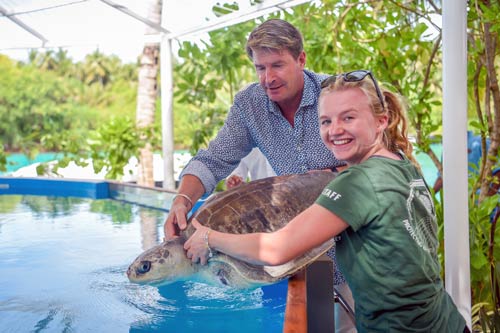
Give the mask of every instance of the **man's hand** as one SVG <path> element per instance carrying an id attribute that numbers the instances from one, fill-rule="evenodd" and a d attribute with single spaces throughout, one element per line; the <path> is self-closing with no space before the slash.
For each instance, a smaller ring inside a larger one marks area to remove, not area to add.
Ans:
<path id="1" fill-rule="evenodd" d="M 165 240 L 169 240 L 179 235 L 180 231 L 185 229 L 187 226 L 187 215 L 197 201 L 203 194 L 205 190 L 200 180 L 196 176 L 187 174 L 183 177 L 179 186 L 177 195 L 175 195 L 168 215 L 164 225 Z"/>
<path id="2" fill-rule="evenodd" d="M 165 239 L 169 240 L 178 236 L 181 230 L 184 230 L 187 226 L 187 215 L 190 210 L 189 203 L 186 205 L 182 199 L 178 199 L 173 202 L 168 216 L 165 222 L 164 227 Z"/>

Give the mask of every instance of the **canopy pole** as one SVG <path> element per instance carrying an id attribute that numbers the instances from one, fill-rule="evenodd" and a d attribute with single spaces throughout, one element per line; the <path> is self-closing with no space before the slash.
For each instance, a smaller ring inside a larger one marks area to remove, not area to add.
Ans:
<path id="1" fill-rule="evenodd" d="M 172 39 L 165 34 L 162 34 L 160 46 L 160 56 L 161 94 L 161 112 L 162 134 L 162 146 L 163 168 L 163 188 L 175 191 L 176 187 L 174 176 L 174 142 L 173 107 L 173 71 L 172 48 Z M 162 25 L 166 24 L 167 1 L 163 1 L 162 6 Z"/>
<path id="2" fill-rule="evenodd" d="M 470 251 L 469 241 L 468 198 L 467 122 L 467 23 L 466 0 L 443 0 L 443 131 L 443 194 L 445 258 L 445 286 L 466 322 L 471 329 Z"/>

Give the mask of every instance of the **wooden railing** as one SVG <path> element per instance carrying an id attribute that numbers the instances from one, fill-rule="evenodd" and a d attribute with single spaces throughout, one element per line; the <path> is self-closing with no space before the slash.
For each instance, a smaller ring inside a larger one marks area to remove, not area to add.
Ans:
<path id="1" fill-rule="evenodd" d="M 306 276 L 305 270 L 302 270 L 290 278 L 288 282 L 288 289 L 284 323 L 283 333 L 302 333 L 307 332 L 307 299 Z"/>

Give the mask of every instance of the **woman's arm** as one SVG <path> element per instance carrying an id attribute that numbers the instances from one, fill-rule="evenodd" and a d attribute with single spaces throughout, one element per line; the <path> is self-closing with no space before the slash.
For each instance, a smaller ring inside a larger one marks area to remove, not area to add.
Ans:
<path id="1" fill-rule="evenodd" d="M 266 265 L 277 265 L 285 263 L 337 235 L 347 228 L 348 224 L 327 209 L 317 204 L 314 204 L 298 215 L 283 228 L 271 233 L 231 234 L 215 231 L 201 225 L 195 220 L 192 225 L 198 230 L 186 241 L 184 247 L 187 251 L 187 256 L 194 262 L 206 264 L 209 251 L 207 245 L 214 251 L 218 251 L 250 263 Z M 208 245 L 206 240 L 208 232 Z"/>

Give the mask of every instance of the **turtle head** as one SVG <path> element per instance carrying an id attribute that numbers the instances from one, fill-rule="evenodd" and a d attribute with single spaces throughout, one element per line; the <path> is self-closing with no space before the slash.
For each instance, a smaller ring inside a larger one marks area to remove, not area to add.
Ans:
<path id="1" fill-rule="evenodd" d="M 131 282 L 143 284 L 153 284 L 155 285 L 166 284 L 185 279 L 188 276 L 195 273 L 195 267 L 186 256 L 183 246 L 184 240 L 180 238 L 176 238 L 170 241 L 166 241 L 147 250 L 137 257 L 127 270 L 127 274 L 128 278 Z"/>

